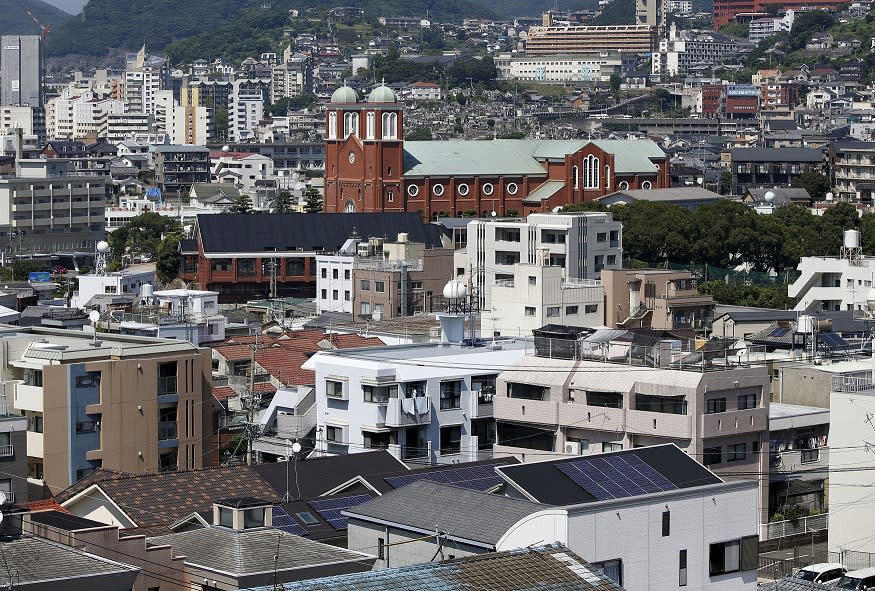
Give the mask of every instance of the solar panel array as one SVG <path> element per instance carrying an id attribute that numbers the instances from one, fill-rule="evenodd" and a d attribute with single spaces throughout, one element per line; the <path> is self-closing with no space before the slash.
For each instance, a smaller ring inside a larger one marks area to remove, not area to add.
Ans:
<path id="1" fill-rule="evenodd" d="M 819 343 L 829 349 L 847 348 L 848 344 L 842 337 L 835 333 L 829 332 L 818 333 L 817 336 Z"/>
<path id="2" fill-rule="evenodd" d="M 272 513 L 272 525 L 273 527 L 295 535 L 302 536 L 308 535 L 308 532 L 291 516 L 280 506 L 274 506 Z"/>
<path id="3" fill-rule="evenodd" d="M 347 518 L 341 515 L 341 511 L 359 505 L 372 499 L 371 495 L 355 495 L 355 496 L 335 498 L 308 502 L 309 506 L 314 510 L 327 522 L 336 530 L 342 530 L 347 528 Z"/>
<path id="4" fill-rule="evenodd" d="M 495 463 L 482 465 L 443 470 L 425 471 L 385 478 L 386 482 L 392 487 L 397 489 L 417 481 L 424 480 L 480 491 L 487 491 L 501 484 L 502 480 L 495 471 Z"/>
<path id="5" fill-rule="evenodd" d="M 555 464 L 558 469 L 598 500 L 605 500 L 628 497 L 677 489 L 678 487 L 656 471 L 636 455 L 629 454 L 581 459 Z"/>

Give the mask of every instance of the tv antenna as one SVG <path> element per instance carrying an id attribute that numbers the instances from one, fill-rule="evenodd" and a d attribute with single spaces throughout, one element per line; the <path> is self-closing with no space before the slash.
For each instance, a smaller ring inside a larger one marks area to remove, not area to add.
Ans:
<path id="1" fill-rule="evenodd" d="M 296 441 L 293 443 L 288 439 L 286 439 L 286 491 L 282 501 L 285 503 L 291 502 L 291 498 L 289 488 L 289 463 L 294 462 L 295 477 L 297 486 L 297 454 L 301 451 L 302 447 L 300 443 Z M 300 490 L 298 490 L 298 498 L 300 498 Z"/>

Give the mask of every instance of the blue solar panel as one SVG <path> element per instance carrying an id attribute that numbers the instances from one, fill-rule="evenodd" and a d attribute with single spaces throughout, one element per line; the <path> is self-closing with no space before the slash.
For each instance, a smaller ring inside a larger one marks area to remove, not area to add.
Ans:
<path id="1" fill-rule="evenodd" d="M 849 345 L 842 337 L 835 333 L 818 333 L 818 341 L 823 345 L 831 349 L 836 348 L 845 348 Z"/>
<path id="2" fill-rule="evenodd" d="M 292 534 L 301 536 L 308 535 L 308 532 L 289 515 L 282 507 L 274 506 L 272 514 L 272 525 L 274 528 L 282 530 Z"/>
<path id="3" fill-rule="evenodd" d="M 502 478 L 496 473 L 494 464 L 486 464 L 484 465 L 462 467 L 444 470 L 424 471 L 392 477 L 385 478 L 386 482 L 391 486 L 396 489 L 421 480 L 425 480 L 474 490 L 487 491 L 501 484 Z"/>
<path id="4" fill-rule="evenodd" d="M 639 457 L 633 454 L 599 456 L 555 464 L 558 469 L 598 500 L 621 498 L 677 489 L 678 487 L 656 471 Z"/>
<path id="5" fill-rule="evenodd" d="M 341 515 L 341 511 L 359 505 L 372 499 L 371 495 L 355 495 L 355 496 L 335 498 L 309 502 L 310 507 L 314 510 L 327 522 L 334 528 L 340 530 L 347 528 L 347 518 Z"/>

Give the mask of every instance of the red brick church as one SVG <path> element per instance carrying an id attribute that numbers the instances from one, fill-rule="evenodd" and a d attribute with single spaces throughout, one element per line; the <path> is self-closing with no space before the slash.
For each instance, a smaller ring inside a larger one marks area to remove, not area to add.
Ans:
<path id="1" fill-rule="evenodd" d="M 551 210 L 557 206 L 593 200 L 618 190 L 668 188 L 670 184 L 669 158 L 652 140 L 565 140 L 403 141 L 403 107 L 391 89 L 382 85 L 373 90 L 364 102 L 352 88 L 344 86 L 334 92 L 326 112 L 325 185 L 325 212 L 418 212 L 427 219 L 475 214 L 523 215 Z"/>

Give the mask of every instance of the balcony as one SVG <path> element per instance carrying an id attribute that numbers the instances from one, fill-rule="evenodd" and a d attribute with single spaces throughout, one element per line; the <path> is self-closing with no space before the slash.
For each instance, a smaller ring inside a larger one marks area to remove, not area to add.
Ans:
<path id="1" fill-rule="evenodd" d="M 14 445 L 0 445 L 0 457 L 14 457 Z"/>
<path id="2" fill-rule="evenodd" d="M 157 392 L 158 396 L 172 396 L 177 395 L 177 376 L 173 375 L 174 376 L 168 376 L 158 377 Z"/>
<path id="3" fill-rule="evenodd" d="M 44 395 L 42 386 L 29 386 L 19 382 L 15 385 L 14 402 L 13 406 L 20 411 L 25 411 L 44 412 Z"/>
<path id="4" fill-rule="evenodd" d="M 692 418 L 688 415 L 656 412 L 637 410 L 628 410 L 627 415 L 626 431 L 630 433 L 678 439 L 690 439 L 692 435 Z"/>
<path id="5" fill-rule="evenodd" d="M 704 438 L 717 437 L 762 431 L 768 429 L 768 410 L 761 408 L 755 408 L 739 411 L 732 411 L 721 413 L 706 414 L 701 416 L 700 423 L 700 436 Z"/>
<path id="6" fill-rule="evenodd" d="M 560 425 L 570 425 L 582 429 L 590 429 L 612 431 L 623 431 L 626 424 L 626 411 L 621 408 L 612 408 L 572 402 L 558 405 L 558 420 Z"/>
<path id="7" fill-rule="evenodd" d="M 158 423 L 158 440 L 163 441 L 177 439 L 177 421 L 163 421 Z"/>
<path id="8" fill-rule="evenodd" d="M 461 391 L 461 407 L 470 419 L 489 417 L 493 416 L 493 404 L 494 394 L 480 390 L 478 391 Z"/>
<path id="9" fill-rule="evenodd" d="M 430 395 L 413 398 L 390 398 L 385 408 L 386 412 L 384 423 L 386 427 L 404 427 L 422 425 L 426 425 L 431 423 L 431 404 Z"/>
<path id="10" fill-rule="evenodd" d="M 26 439 L 26 448 L 28 457 L 40 458 L 44 458 L 44 440 L 43 433 L 28 431 Z"/>
<path id="11" fill-rule="evenodd" d="M 772 453 L 770 457 L 770 473 L 780 479 L 788 478 L 791 474 L 795 477 L 801 476 L 803 480 L 813 479 L 817 480 L 826 478 L 825 471 L 829 464 L 829 447 L 821 447 L 820 448 L 787 450 Z M 808 471 L 812 474 L 806 478 Z"/>
<path id="12" fill-rule="evenodd" d="M 558 424 L 558 402 L 516 398 L 511 398 L 504 396 L 495 396 L 493 404 L 493 415 L 496 419 L 527 423 L 547 425 L 554 427 Z"/>

